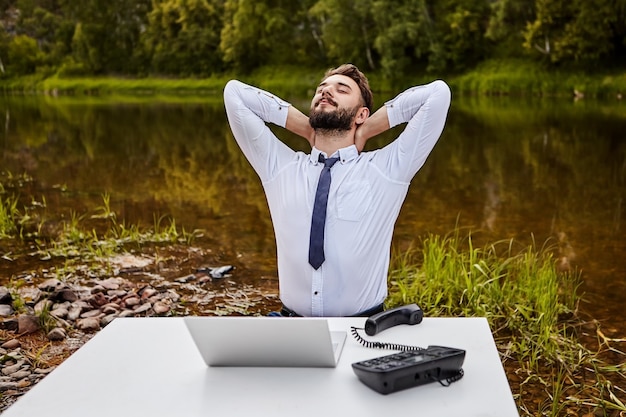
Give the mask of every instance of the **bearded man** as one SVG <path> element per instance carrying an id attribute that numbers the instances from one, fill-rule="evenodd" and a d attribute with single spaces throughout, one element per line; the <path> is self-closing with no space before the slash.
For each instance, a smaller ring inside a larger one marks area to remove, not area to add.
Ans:
<path id="1" fill-rule="evenodd" d="M 228 81 L 224 91 L 226 112 L 235 139 L 262 182 L 268 203 L 276 237 L 279 285 L 283 316 L 368 316 L 383 311 L 387 292 L 387 278 L 393 229 L 413 177 L 423 165 L 443 131 L 450 103 L 450 89 L 444 81 L 438 80 L 428 84 L 410 88 L 386 103 L 372 114 L 372 93 L 366 76 L 353 64 L 345 64 L 326 72 L 313 97 L 308 117 L 287 102 L 270 93 L 235 80 Z M 293 150 L 280 141 L 268 127 L 268 123 L 282 127 L 308 140 L 312 148 L 309 154 Z M 382 148 L 363 152 L 367 140 L 403 122 L 405 127 L 396 139 Z"/>

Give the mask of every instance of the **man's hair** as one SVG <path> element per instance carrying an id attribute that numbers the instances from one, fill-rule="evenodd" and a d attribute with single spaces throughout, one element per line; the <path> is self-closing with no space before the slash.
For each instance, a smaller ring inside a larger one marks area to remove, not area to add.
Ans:
<path id="1" fill-rule="evenodd" d="M 338 67 L 330 69 L 326 72 L 322 80 L 324 80 L 330 76 L 335 75 L 343 75 L 348 77 L 355 81 L 358 86 L 359 87 L 364 104 L 370 111 L 372 114 L 373 96 L 367 77 L 353 64 L 344 64 Z"/>

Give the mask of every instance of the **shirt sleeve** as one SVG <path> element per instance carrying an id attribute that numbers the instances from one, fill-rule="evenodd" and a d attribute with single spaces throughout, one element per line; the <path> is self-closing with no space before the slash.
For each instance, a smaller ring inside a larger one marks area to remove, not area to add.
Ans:
<path id="1" fill-rule="evenodd" d="M 451 99 L 451 93 L 447 84 L 441 79 L 428 84 L 410 88 L 385 103 L 387 110 L 390 128 L 403 123 L 408 124 L 396 140 L 381 150 L 382 155 L 385 165 L 385 170 L 392 179 L 409 182 L 417 172 L 424 164 L 443 131 Z"/>
<path id="2" fill-rule="evenodd" d="M 248 85 L 236 80 L 230 80 L 224 88 L 224 102 L 229 123 L 234 136 L 242 151 L 263 182 L 270 180 L 285 161 L 293 158 L 295 152 L 278 139 L 266 124 L 271 123 L 281 127 L 285 127 L 288 111 L 289 103 L 264 90 Z"/>

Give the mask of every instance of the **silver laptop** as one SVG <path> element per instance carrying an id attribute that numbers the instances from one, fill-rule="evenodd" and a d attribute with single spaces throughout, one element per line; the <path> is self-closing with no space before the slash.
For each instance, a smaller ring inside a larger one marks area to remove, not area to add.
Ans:
<path id="1" fill-rule="evenodd" d="M 327 319 L 302 317 L 294 318 L 266 317 L 202 317 L 191 316 L 183 318 L 188 330 L 206 364 L 210 366 L 293 367 L 336 367 L 346 339 L 346 331 L 329 331 Z"/>

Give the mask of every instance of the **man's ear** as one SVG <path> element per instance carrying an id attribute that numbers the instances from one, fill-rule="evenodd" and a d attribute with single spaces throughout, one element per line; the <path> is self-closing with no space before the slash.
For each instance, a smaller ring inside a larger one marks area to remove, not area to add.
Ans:
<path id="1" fill-rule="evenodd" d="M 359 125 L 365 122 L 365 120 L 369 117 L 370 113 L 369 109 L 366 107 L 361 107 L 359 111 L 357 113 L 355 118 L 355 122 L 358 126 Z"/>

